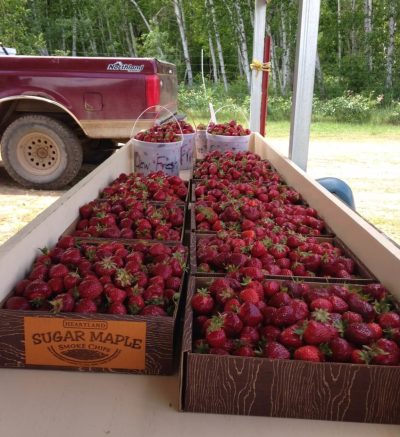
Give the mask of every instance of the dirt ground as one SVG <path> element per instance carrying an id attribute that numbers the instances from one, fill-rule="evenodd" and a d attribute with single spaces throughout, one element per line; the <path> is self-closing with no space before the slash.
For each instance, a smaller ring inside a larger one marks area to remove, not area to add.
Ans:
<path id="1" fill-rule="evenodd" d="M 313 177 L 317 178 L 331 176 L 341 178 L 349 184 L 353 191 L 358 212 L 396 242 L 400 244 L 400 141 L 386 139 L 382 140 L 377 139 L 360 142 L 321 140 L 311 141 L 309 151 L 308 173 Z M 65 191 L 42 191 L 25 189 L 13 181 L 6 172 L 0 158 L 0 244 L 2 244 L 58 198 Z M 270 138 L 269 142 L 277 147 L 283 154 L 287 154 L 288 148 L 288 140 L 280 138 Z M 84 166 L 74 183 L 90 172 L 95 166 Z"/>

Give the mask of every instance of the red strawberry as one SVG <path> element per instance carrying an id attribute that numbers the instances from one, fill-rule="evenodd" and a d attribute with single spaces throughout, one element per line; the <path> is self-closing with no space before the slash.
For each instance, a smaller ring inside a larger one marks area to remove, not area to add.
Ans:
<path id="1" fill-rule="evenodd" d="M 128 307 L 129 313 L 134 315 L 140 313 L 143 309 L 145 307 L 145 303 L 144 300 L 140 294 L 136 294 L 138 295 L 133 295 L 129 296 L 127 305 Z"/>
<path id="2" fill-rule="evenodd" d="M 399 314 L 394 312 L 395 311 L 389 311 L 378 316 L 378 321 L 381 326 L 383 329 L 394 328 L 400 328 L 400 316 Z"/>
<path id="3" fill-rule="evenodd" d="M 52 292 L 52 293 L 57 294 L 62 293 L 60 292 L 64 291 L 64 286 L 63 279 L 60 277 L 54 277 L 56 278 L 52 278 L 47 282 Z"/>
<path id="4" fill-rule="evenodd" d="M 372 299 L 380 301 L 380 300 L 384 299 L 387 295 L 387 289 L 381 284 L 368 284 L 363 288 L 363 292 L 369 295 Z"/>
<path id="5" fill-rule="evenodd" d="M 375 319 L 376 313 L 373 306 L 368 302 L 362 299 L 355 293 L 350 294 L 347 302 L 349 306 L 350 310 L 358 313 L 362 315 L 364 321 L 369 322 L 373 321 Z"/>
<path id="6" fill-rule="evenodd" d="M 260 338 L 260 336 L 258 330 L 254 327 L 248 326 L 244 326 L 241 332 L 240 333 L 240 341 L 244 344 L 253 346 L 259 342 Z"/>
<path id="7" fill-rule="evenodd" d="M 267 325 L 261 329 L 261 336 L 265 338 L 268 341 L 276 341 L 281 332 L 281 331 L 278 327 L 271 325 Z"/>
<path id="8" fill-rule="evenodd" d="M 113 302 L 109 307 L 107 311 L 107 313 L 112 314 L 117 314 L 122 315 L 127 314 L 128 311 L 122 302 Z"/>
<path id="9" fill-rule="evenodd" d="M 207 328 L 206 335 L 206 339 L 210 347 L 215 348 L 223 348 L 226 342 L 227 338 L 225 332 L 223 328 L 224 322 L 223 317 L 219 316 L 213 316 L 211 322 Z"/>
<path id="10" fill-rule="evenodd" d="M 342 319 L 350 324 L 353 323 L 359 323 L 363 321 L 363 319 L 361 315 L 357 313 L 351 311 L 347 311 L 342 315 Z"/>
<path id="11" fill-rule="evenodd" d="M 55 264 L 50 267 L 49 272 L 49 277 L 52 278 L 62 278 L 68 274 L 69 272 L 68 268 L 63 264 L 59 263 L 60 264 Z"/>
<path id="12" fill-rule="evenodd" d="M 348 325 L 345 331 L 345 336 L 350 342 L 362 345 L 368 345 L 373 341 L 374 337 L 374 333 L 370 327 L 365 323 L 352 323 Z"/>
<path id="13" fill-rule="evenodd" d="M 393 341 L 385 338 L 379 338 L 372 349 L 376 351 L 376 353 L 373 358 L 372 361 L 373 364 L 388 365 L 398 365 L 400 362 L 400 349 L 397 344 Z"/>
<path id="14" fill-rule="evenodd" d="M 258 307 L 251 303 L 247 302 L 245 302 L 240 306 L 238 315 L 243 322 L 246 326 L 256 326 L 263 320 L 263 316 Z"/>
<path id="15" fill-rule="evenodd" d="M 121 289 L 111 286 L 104 293 L 109 303 L 121 303 L 125 300 L 127 296 L 127 292 L 125 290 Z"/>
<path id="16" fill-rule="evenodd" d="M 268 342 L 265 346 L 263 352 L 265 357 L 271 359 L 290 359 L 290 353 L 288 349 L 286 349 L 286 347 L 281 344 L 277 342 Z"/>
<path id="17" fill-rule="evenodd" d="M 237 314 L 236 314 L 232 312 L 227 312 L 222 314 L 223 318 L 223 327 L 225 332 L 228 337 L 233 337 L 237 335 L 242 331 L 243 327 L 243 323 Z"/>
<path id="18" fill-rule="evenodd" d="M 214 307 L 214 301 L 206 288 L 199 288 L 193 296 L 191 302 L 192 307 L 194 311 L 198 314 L 210 314 Z"/>
<path id="19" fill-rule="evenodd" d="M 278 338 L 278 341 L 286 347 L 289 348 L 297 348 L 301 346 L 302 346 L 303 342 L 302 341 L 302 335 L 300 334 L 301 330 L 299 330 L 299 326 L 297 325 L 292 325 L 281 332 Z"/>
<path id="20" fill-rule="evenodd" d="M 306 327 L 304 331 L 303 338 L 306 343 L 312 345 L 317 345 L 323 343 L 327 343 L 333 338 L 334 334 L 330 326 L 313 320 L 308 322 Z"/>
<path id="21" fill-rule="evenodd" d="M 59 294 L 56 298 L 49 302 L 52 306 L 53 307 L 52 312 L 56 313 L 63 312 L 72 312 L 74 308 L 75 304 L 75 301 L 72 295 L 67 293 L 63 293 L 65 294 Z"/>
<path id="22" fill-rule="evenodd" d="M 271 306 L 278 308 L 282 306 L 284 306 L 289 305 L 292 299 L 291 298 L 288 293 L 284 292 L 279 292 L 275 294 L 274 294 L 268 302 L 268 305 Z"/>
<path id="23" fill-rule="evenodd" d="M 21 296 L 11 296 L 11 297 L 7 299 L 5 304 L 4 307 L 5 309 L 14 310 L 30 310 L 31 306 L 28 300 L 25 298 Z"/>
<path id="24" fill-rule="evenodd" d="M 78 288 L 80 297 L 86 299 L 95 299 L 100 296 L 103 291 L 103 286 L 99 280 L 93 279 L 85 279 L 79 284 Z"/>
<path id="25" fill-rule="evenodd" d="M 240 292 L 240 299 L 244 302 L 249 302 L 255 304 L 260 301 L 260 297 L 258 293 L 255 289 L 251 288 L 246 288 Z"/>
<path id="26" fill-rule="evenodd" d="M 24 293 L 24 297 L 29 300 L 33 299 L 39 295 L 43 296 L 43 298 L 45 298 L 49 297 L 52 293 L 51 289 L 47 283 L 41 280 L 35 280 L 26 286 Z"/>
<path id="27" fill-rule="evenodd" d="M 294 358 L 295 360 L 299 360 L 315 362 L 319 362 L 324 361 L 324 357 L 322 353 L 316 346 L 310 345 L 305 345 L 307 346 L 302 346 L 295 350 L 294 354 Z"/>
<path id="28" fill-rule="evenodd" d="M 44 280 L 47 276 L 49 268 L 46 265 L 42 264 L 37 264 L 39 265 L 35 265 L 28 277 L 29 280 Z"/>
<path id="29" fill-rule="evenodd" d="M 75 266 L 77 266 L 79 263 L 82 257 L 79 249 L 71 247 L 71 248 L 67 249 L 61 256 L 60 260 L 62 264 L 67 264 L 67 265 L 71 264 Z"/>
<path id="30" fill-rule="evenodd" d="M 333 305 L 331 301 L 327 299 L 323 298 L 319 298 L 312 300 L 310 304 L 310 309 L 313 311 L 319 309 L 323 309 L 329 312 L 332 312 L 333 310 Z"/>
<path id="31" fill-rule="evenodd" d="M 351 356 L 354 348 L 349 342 L 344 339 L 340 337 L 334 337 L 329 344 L 330 349 L 332 353 L 332 361 L 339 362 L 348 362 L 351 360 Z"/>
<path id="32" fill-rule="evenodd" d="M 272 317 L 272 323 L 277 326 L 279 327 L 289 325 L 291 325 L 296 322 L 296 318 L 294 310 L 292 306 L 290 305 L 286 305 L 278 308 L 274 315 Z"/>
<path id="33" fill-rule="evenodd" d="M 27 285 L 30 284 L 31 281 L 27 279 L 21 279 L 16 285 L 14 289 L 14 294 L 17 296 L 22 296 L 24 292 Z"/>
<path id="34" fill-rule="evenodd" d="M 382 337 L 383 336 L 383 332 L 382 327 L 377 323 L 371 322 L 367 324 L 370 329 L 372 330 L 373 334 L 373 340 L 375 341 Z"/>
<path id="35" fill-rule="evenodd" d="M 239 356 L 252 357 L 256 354 L 255 353 L 251 346 L 247 345 L 242 345 L 244 346 L 241 346 L 234 351 L 234 355 Z"/>
<path id="36" fill-rule="evenodd" d="M 97 313 L 97 306 L 95 302 L 91 299 L 87 298 L 84 298 L 75 303 L 74 312 L 81 313 Z"/>
<path id="37" fill-rule="evenodd" d="M 349 307 L 348 306 L 347 302 L 341 298 L 335 295 L 333 295 L 329 297 L 329 301 L 330 301 L 332 305 L 332 309 L 331 312 L 339 313 L 343 313 L 347 311 Z"/>
<path id="38" fill-rule="evenodd" d="M 140 313 L 140 315 L 159 316 L 167 316 L 167 314 L 163 308 L 157 305 L 149 305 L 145 307 L 144 307 Z"/>
<path id="39" fill-rule="evenodd" d="M 57 243 L 57 245 L 59 248 L 66 249 L 73 247 L 75 243 L 75 240 L 73 236 L 69 235 L 65 236 L 60 237 Z"/>
<path id="40" fill-rule="evenodd" d="M 69 272 L 68 274 L 63 277 L 64 286 L 67 290 L 76 286 L 80 283 L 81 279 L 79 273 L 73 272 Z"/>

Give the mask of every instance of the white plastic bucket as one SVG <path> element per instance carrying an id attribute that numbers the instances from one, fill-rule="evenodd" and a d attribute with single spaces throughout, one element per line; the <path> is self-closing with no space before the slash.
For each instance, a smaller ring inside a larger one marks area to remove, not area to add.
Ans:
<path id="1" fill-rule="evenodd" d="M 141 141 L 133 138 L 130 142 L 132 146 L 132 150 L 134 158 L 134 162 L 135 172 L 136 172 L 146 175 L 153 172 L 162 171 L 168 175 L 179 175 L 182 141 L 167 143 L 156 143 Z"/>
<path id="2" fill-rule="evenodd" d="M 223 152 L 230 151 L 236 152 L 243 151 L 247 151 L 248 149 L 249 140 L 251 135 L 239 136 L 232 136 L 216 135 L 206 132 L 207 144 L 207 152 L 219 151 L 223 153 Z"/>
<path id="3" fill-rule="evenodd" d="M 205 156 L 207 152 L 207 140 L 206 131 L 205 129 L 203 130 L 197 130 L 196 133 L 195 141 L 196 149 L 196 154 L 198 159 L 203 159 Z"/>
<path id="4" fill-rule="evenodd" d="M 183 170 L 191 169 L 192 167 L 196 133 L 191 133 L 187 134 L 183 134 L 183 140 L 181 150 L 180 165 L 180 169 Z"/>

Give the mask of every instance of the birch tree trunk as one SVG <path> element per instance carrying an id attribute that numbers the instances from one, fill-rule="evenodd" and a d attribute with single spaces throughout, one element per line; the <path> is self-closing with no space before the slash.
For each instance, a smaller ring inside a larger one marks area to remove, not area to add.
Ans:
<path id="1" fill-rule="evenodd" d="M 152 29 L 144 14 L 140 7 L 136 1 L 137 0 L 130 0 L 132 4 L 133 4 L 140 15 L 148 31 L 148 32 L 152 32 Z M 161 58 L 164 59 L 164 54 L 159 44 L 157 47 L 157 50 Z"/>
<path id="2" fill-rule="evenodd" d="M 138 56 L 137 49 L 137 45 L 136 38 L 133 31 L 133 26 L 131 22 L 129 22 L 129 29 L 131 41 L 131 43 L 133 51 L 133 56 L 136 57 Z"/>
<path id="3" fill-rule="evenodd" d="M 228 84 L 225 69 L 222 47 L 218 29 L 218 23 L 217 25 L 215 10 L 213 0 L 205 0 L 206 4 L 206 9 L 209 5 L 210 8 L 211 16 L 215 35 L 217 47 L 218 56 L 221 70 L 221 74 L 224 85 L 225 90 L 227 91 L 228 89 Z"/>
<path id="4" fill-rule="evenodd" d="M 396 14 L 395 5 L 393 1 L 389 0 L 389 17 L 388 24 L 389 38 L 389 42 L 387 47 L 386 64 L 386 75 L 385 86 L 389 91 L 393 86 L 393 69 L 394 39 L 396 27 L 395 14 Z"/>
<path id="5" fill-rule="evenodd" d="M 111 46 L 112 53 L 115 58 L 116 54 L 115 50 L 114 41 L 112 35 L 109 21 L 108 16 L 107 14 L 106 16 L 106 23 L 108 34 L 109 39 L 109 43 Z"/>
<path id="6" fill-rule="evenodd" d="M 325 91 L 323 74 L 320 62 L 320 59 L 318 50 L 317 49 L 316 58 L 316 74 L 317 82 L 319 87 L 320 93 L 323 96 L 325 96 Z"/>
<path id="7" fill-rule="evenodd" d="M 372 58 L 371 43 L 370 39 L 372 31 L 372 0 L 364 0 L 364 28 L 366 43 L 366 52 L 368 68 L 369 72 L 373 71 L 372 70 Z"/>
<path id="8" fill-rule="evenodd" d="M 188 81 L 188 85 L 191 86 L 193 85 L 193 76 L 188 45 L 185 28 L 183 11 L 182 4 L 181 0 L 173 0 L 174 10 L 179 29 L 180 33 L 185 64 L 187 73 Z"/>
<path id="9" fill-rule="evenodd" d="M 76 4 L 75 0 L 74 0 L 73 4 L 74 12 L 72 26 L 72 56 L 76 56 L 77 54 L 77 21 L 76 8 Z"/>
<path id="10" fill-rule="evenodd" d="M 339 72 L 341 69 L 342 49 L 342 45 L 341 26 L 341 0 L 337 0 L 337 24 L 338 32 L 337 30 L 338 48 L 338 54 L 337 52 L 338 60 L 338 64 Z"/>
<path id="11" fill-rule="evenodd" d="M 357 45 L 356 36 L 356 32 L 354 27 L 354 23 L 352 23 L 350 37 L 351 44 L 351 48 L 350 49 L 351 55 L 355 55 L 357 51 Z M 353 17 L 355 16 L 356 12 L 356 0 L 351 0 L 351 12 Z"/>
<path id="12" fill-rule="evenodd" d="M 266 34 L 270 36 L 271 40 L 271 46 L 270 44 L 271 50 L 270 62 L 271 66 L 271 73 L 270 75 L 274 91 L 277 92 L 281 90 L 281 84 L 279 70 L 278 65 L 276 61 L 275 41 L 273 37 L 272 39 L 271 32 L 271 30 L 268 21 L 266 23 Z"/>
<path id="13" fill-rule="evenodd" d="M 209 46 L 211 59 L 212 61 L 213 73 L 213 77 L 214 83 L 217 83 L 219 81 L 218 70 L 217 62 L 215 53 L 214 46 L 210 31 L 208 31 Z"/>
<path id="14" fill-rule="evenodd" d="M 239 46 L 237 46 L 238 65 L 239 72 L 239 76 L 242 77 L 244 75 L 243 62 L 242 54 Z"/>
<path id="15" fill-rule="evenodd" d="M 254 1 L 252 2 L 251 0 L 247 0 L 248 7 L 250 18 L 250 22 L 253 29 L 254 27 Z"/>
<path id="16" fill-rule="evenodd" d="M 240 44 L 240 49 L 242 60 L 243 68 L 248 86 L 249 90 L 250 90 L 251 75 L 250 74 L 249 62 L 247 44 L 245 29 L 240 4 L 238 1 L 234 1 L 234 4 L 236 12 L 238 25 L 238 32 Z"/>
<path id="17" fill-rule="evenodd" d="M 281 22 L 282 48 L 283 51 L 282 56 L 282 77 L 281 92 L 283 96 L 287 95 L 289 85 L 290 77 L 290 56 L 288 43 L 288 39 L 284 9 L 282 3 L 281 4 L 280 14 Z"/>

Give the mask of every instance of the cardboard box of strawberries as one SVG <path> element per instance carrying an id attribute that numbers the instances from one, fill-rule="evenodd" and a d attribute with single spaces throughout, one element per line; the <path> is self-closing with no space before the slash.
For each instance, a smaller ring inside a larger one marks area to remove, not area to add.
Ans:
<path id="1" fill-rule="evenodd" d="M 34 367 L 94 371 L 105 371 L 156 374 L 169 374 L 174 371 L 176 362 L 175 348 L 177 327 L 183 292 L 188 251 L 182 244 L 186 208 L 184 202 L 188 192 L 187 184 L 178 177 L 157 173 L 144 177 L 134 174 L 122 174 L 107 187 L 102 188 L 99 198 L 77 207 L 77 218 L 69 232 L 59 238 L 56 246 L 39 251 L 26 277 L 17 282 L 0 307 L 0 367 Z M 147 199 L 158 200 L 151 203 Z"/>
<path id="2" fill-rule="evenodd" d="M 330 217 L 319 217 L 318 212 L 304 203 L 296 189 L 281 185 L 272 166 L 252 153 L 214 153 L 197 162 L 193 173 L 197 180 L 193 192 L 196 196 L 192 211 L 192 275 L 189 283 L 184 322 L 181 393 L 183 411 L 385 423 L 399 423 L 400 393 L 394 388 L 400 383 L 400 307 L 395 298 L 338 239 L 321 237 Z M 236 168 L 248 168 L 247 172 L 236 173 Z"/>

